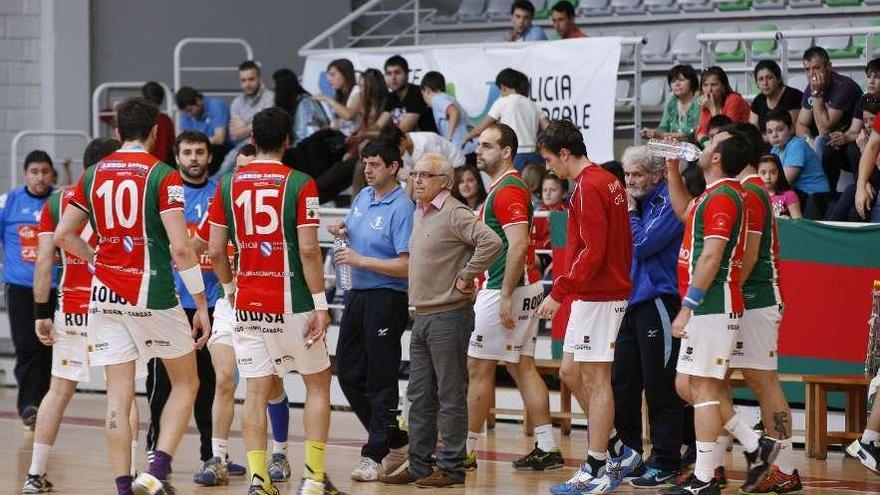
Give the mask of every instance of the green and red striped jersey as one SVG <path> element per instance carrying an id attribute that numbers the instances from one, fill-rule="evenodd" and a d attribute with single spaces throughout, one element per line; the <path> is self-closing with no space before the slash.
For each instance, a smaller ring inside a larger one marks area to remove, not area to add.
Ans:
<path id="1" fill-rule="evenodd" d="M 61 269 L 58 286 L 58 307 L 63 313 L 74 314 L 87 314 L 90 298 L 92 275 L 87 262 L 65 251 L 60 258 Z M 53 235 L 63 213 L 69 204 L 69 195 L 60 190 L 52 194 L 44 205 L 38 231 L 38 235 Z M 96 248 L 96 239 L 90 224 L 86 224 L 80 232 L 80 237 L 88 243 L 92 248 Z"/>

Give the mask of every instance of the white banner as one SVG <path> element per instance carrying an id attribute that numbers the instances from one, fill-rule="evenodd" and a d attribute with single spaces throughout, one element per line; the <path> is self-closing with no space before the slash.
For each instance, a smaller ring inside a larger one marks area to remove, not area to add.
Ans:
<path id="1" fill-rule="evenodd" d="M 433 70 L 441 73 L 457 99 L 471 118 L 473 124 L 481 122 L 499 93 L 494 81 L 498 72 L 508 67 L 524 72 L 531 80 L 531 99 L 539 105 L 549 119 L 570 119 L 584 134 L 590 159 L 601 162 L 613 159 L 613 132 L 617 77 L 620 54 L 620 37 L 574 39 L 543 42 L 444 46 L 402 47 L 383 49 L 343 49 L 308 56 L 303 75 L 303 86 L 312 93 L 333 94 L 325 75 L 328 62 L 340 58 L 348 58 L 359 72 L 371 67 L 383 71 L 384 61 L 393 54 L 405 56 L 410 68 L 410 82 L 418 85 L 422 74 Z"/>

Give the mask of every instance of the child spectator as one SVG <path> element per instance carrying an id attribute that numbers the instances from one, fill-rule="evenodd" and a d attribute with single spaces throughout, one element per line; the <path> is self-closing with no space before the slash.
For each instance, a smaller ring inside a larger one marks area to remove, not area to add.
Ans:
<path id="1" fill-rule="evenodd" d="M 526 165 L 522 171 L 522 176 L 532 195 L 533 208 L 538 209 L 542 203 L 542 193 L 541 191 L 544 178 L 546 174 L 545 167 L 541 164 L 530 163 Z"/>
<path id="2" fill-rule="evenodd" d="M 423 99 L 431 107 L 435 123 L 439 134 L 463 150 L 466 155 L 474 152 L 476 147 L 474 140 L 465 141 L 467 131 L 468 115 L 453 97 L 446 93 L 446 82 L 444 77 L 440 72 L 430 71 L 422 77 L 420 88 Z"/>
<path id="3" fill-rule="evenodd" d="M 771 154 L 765 154 L 760 157 L 758 168 L 758 172 L 764 183 L 765 188 L 769 193 L 773 209 L 774 215 L 783 218 L 802 218 L 802 214 L 800 202 L 798 196 L 790 187 L 785 175 L 781 161 L 777 155 Z"/>
<path id="4" fill-rule="evenodd" d="M 455 169 L 454 176 L 455 179 L 454 186 L 451 192 L 452 196 L 471 208 L 475 213 L 478 212 L 486 198 L 487 194 L 478 170 L 471 166 L 463 166 Z"/>
<path id="5" fill-rule="evenodd" d="M 542 204 L 537 207 L 535 211 L 544 211 L 548 212 L 557 211 L 564 211 L 564 201 L 568 188 L 568 182 L 551 173 L 546 175 L 543 181 L 541 194 Z M 536 249 L 551 249 L 551 241 L 549 217 L 540 216 L 536 216 L 533 223 L 532 238 Z"/>

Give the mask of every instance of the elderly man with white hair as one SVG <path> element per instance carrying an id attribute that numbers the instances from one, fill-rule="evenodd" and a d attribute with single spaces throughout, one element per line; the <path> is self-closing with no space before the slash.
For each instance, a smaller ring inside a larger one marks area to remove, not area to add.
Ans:
<path id="1" fill-rule="evenodd" d="M 676 394 L 674 385 L 680 341 L 672 336 L 670 322 L 679 311 L 680 303 L 677 275 L 677 262 L 684 228 L 673 211 L 666 182 L 664 161 L 652 159 L 643 145 L 627 148 L 622 158 L 629 203 L 630 224 L 633 238 L 632 291 L 616 341 L 612 380 L 615 402 L 615 426 L 620 437 L 627 446 L 642 454 L 641 408 L 643 389 L 647 400 L 651 434 L 652 451 L 643 474 L 630 482 L 633 486 L 645 488 L 671 485 L 680 466 L 684 403 Z"/>
<path id="2" fill-rule="evenodd" d="M 389 484 L 415 484 L 420 487 L 437 488 L 463 484 L 465 476 L 463 462 L 466 456 L 467 420 L 467 354 L 469 339 L 475 324 L 473 299 L 476 288 L 475 279 L 488 268 L 502 249 L 502 241 L 494 231 L 479 220 L 468 207 L 449 194 L 453 184 L 453 167 L 442 155 L 429 153 L 422 156 L 410 173 L 417 205 L 410 242 L 409 303 L 416 308 L 410 347 L 410 370 L 408 397 L 411 403 L 409 418 L 409 468 L 397 474 L 380 476 L 380 481 Z M 432 467 L 432 456 L 438 439 L 438 417 L 444 445 L 436 455 L 437 470 Z"/>

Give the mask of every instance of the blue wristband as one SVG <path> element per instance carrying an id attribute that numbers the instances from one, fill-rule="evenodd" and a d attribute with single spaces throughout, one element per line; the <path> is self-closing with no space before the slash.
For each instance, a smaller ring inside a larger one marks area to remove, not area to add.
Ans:
<path id="1" fill-rule="evenodd" d="M 703 300 L 705 296 L 705 291 L 704 291 L 692 286 L 690 286 L 687 291 L 686 295 L 683 299 L 682 304 L 686 307 L 692 310 L 696 308 Z"/>

